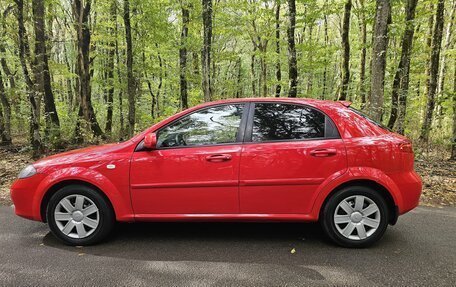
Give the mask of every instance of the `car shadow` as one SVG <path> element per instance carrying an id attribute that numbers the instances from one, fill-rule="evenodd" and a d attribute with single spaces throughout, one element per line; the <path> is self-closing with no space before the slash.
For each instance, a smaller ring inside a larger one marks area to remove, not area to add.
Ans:
<path id="1" fill-rule="evenodd" d="M 90 254 L 142 260 L 152 258 L 162 260 L 197 260 L 225 261 L 234 254 L 239 262 L 239 255 L 245 259 L 240 261 L 249 261 L 250 256 L 257 252 L 265 253 L 265 248 L 281 248 L 290 250 L 295 246 L 304 242 L 308 245 L 327 245 L 332 246 L 327 240 L 318 224 L 311 223 L 197 223 L 118 223 L 107 240 L 97 245 L 77 248 L 65 245 L 49 233 L 43 238 L 44 245 L 71 251 L 80 252 L 83 248 L 85 253 Z"/>
<path id="2" fill-rule="evenodd" d="M 118 223 L 108 239 L 101 243 L 93 246 L 78 247 L 68 246 L 64 244 L 49 233 L 43 238 L 44 245 L 71 252 L 87 254 L 98 256 L 150 261 L 203 261 L 249 263 L 314 264 L 326 257 L 353 253 L 361 254 L 382 253 L 383 247 L 394 246 L 395 234 L 387 233 L 379 243 L 368 249 L 347 249 L 336 246 L 326 238 L 319 224 L 315 223 Z"/>

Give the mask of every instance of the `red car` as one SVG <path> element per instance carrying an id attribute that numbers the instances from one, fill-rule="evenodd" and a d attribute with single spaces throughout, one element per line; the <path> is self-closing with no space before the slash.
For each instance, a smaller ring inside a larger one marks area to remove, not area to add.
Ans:
<path id="1" fill-rule="evenodd" d="M 70 245 L 86 245 L 98 242 L 107 236 L 116 221 L 320 221 L 325 232 L 333 241 L 343 246 L 356 247 L 368 246 L 381 238 L 389 224 L 395 224 L 398 217 L 417 206 L 421 192 L 421 180 L 414 170 L 414 157 L 411 142 L 404 137 L 388 130 L 357 111 L 349 107 L 349 103 L 307 99 L 261 98 L 257 99 L 237 99 L 206 103 L 181 112 L 155 125 L 125 142 L 81 149 L 44 158 L 22 170 L 10 190 L 16 214 L 29 219 L 46 222 L 55 236 Z"/>

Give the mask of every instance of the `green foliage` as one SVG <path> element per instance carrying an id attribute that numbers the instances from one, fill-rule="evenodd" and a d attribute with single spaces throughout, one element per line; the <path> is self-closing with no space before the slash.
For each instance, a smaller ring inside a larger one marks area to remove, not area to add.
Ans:
<path id="1" fill-rule="evenodd" d="M 283 0 L 213 1 L 213 27 L 211 75 L 214 99 L 232 98 L 238 94 L 243 97 L 262 95 L 262 87 L 265 82 L 268 95 L 273 97 L 277 83 L 282 86 L 281 96 L 288 94 L 287 3 Z M 181 27 L 181 9 L 183 4 L 190 10 L 189 36 L 184 44 L 187 49 L 187 73 L 189 104 L 193 106 L 203 101 L 201 85 L 202 7 L 200 0 L 157 0 L 151 1 L 131 0 L 130 5 L 133 42 L 133 68 L 137 84 L 136 99 L 136 130 L 140 131 L 181 109 L 179 93 L 179 51 Z M 296 44 L 298 57 L 298 96 L 303 97 L 335 99 L 340 89 L 342 53 L 341 40 L 341 25 L 345 0 L 297 0 Z M 127 94 L 125 29 L 123 19 L 123 0 L 94 0 L 90 17 L 91 42 L 92 100 L 98 121 L 103 128 L 106 121 L 106 90 L 114 88 L 112 140 L 122 138 L 121 128 L 125 129 L 128 110 Z M 46 11 L 49 63 L 55 100 L 61 123 L 61 137 L 71 142 L 76 124 L 79 100 L 77 87 L 76 62 L 77 49 L 70 0 L 46 0 Z M 15 81 L 15 88 L 7 79 L 1 66 L 8 98 L 11 103 L 13 131 L 16 136 L 27 136 L 30 109 L 18 54 L 16 10 L 13 0 L 0 1 L 0 43 L 5 49 L 0 56 L 5 59 Z M 406 122 L 406 134 L 414 138 L 418 138 L 418 132 L 426 102 L 427 61 L 430 51 L 426 43 L 429 33 L 429 17 L 435 12 L 428 8 L 438 0 L 418 1 L 414 24 L 416 28 L 413 45 Z M 361 106 L 360 89 L 362 84 L 369 93 L 372 29 L 375 13 L 375 1 L 353 0 L 350 33 L 350 81 L 347 97 L 357 106 Z M 447 142 L 451 135 L 453 106 L 452 101 L 454 68 L 456 54 L 453 31 L 451 48 L 441 52 L 446 57 L 445 84 L 439 97 L 432 137 L 436 142 Z M 401 55 L 401 39 L 405 29 L 405 0 L 393 0 L 392 5 L 392 22 L 389 28 L 389 41 L 385 88 L 385 122 L 389 115 L 393 79 Z M 366 82 L 360 83 L 360 62 L 362 45 L 360 29 L 362 15 L 367 26 Z M 33 63 L 34 32 L 30 0 L 24 2 L 26 28 Z M 275 21 L 275 7 L 280 2 L 280 54 L 276 54 Z M 108 58 L 112 49 L 116 49 L 115 57 L 114 78 L 108 80 L 106 75 Z M 454 0 L 446 0 L 446 21 L 450 20 L 450 12 Z M 282 77 L 279 82 L 276 78 L 276 63 L 280 63 Z M 112 19 L 110 9 L 116 4 L 116 18 Z M 49 146 L 61 139 L 46 139 Z M 90 132 L 84 130 L 84 136 L 90 140 Z M 44 116 L 40 118 L 44 133 Z M 122 95 L 122 108 L 118 97 Z M 152 96 L 155 104 L 152 113 Z M 45 111 L 41 103 L 42 116 Z"/>

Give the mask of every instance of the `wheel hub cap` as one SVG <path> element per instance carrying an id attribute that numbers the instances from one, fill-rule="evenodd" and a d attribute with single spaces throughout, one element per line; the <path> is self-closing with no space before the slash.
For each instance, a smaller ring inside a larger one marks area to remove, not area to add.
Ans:
<path id="1" fill-rule="evenodd" d="M 58 203 L 54 211 L 54 219 L 55 223 L 61 232 L 68 237 L 80 239 L 90 236 L 98 227 L 100 220 L 99 210 L 95 203 L 89 198 L 81 194 L 74 194 L 65 197 Z"/>
<path id="2" fill-rule="evenodd" d="M 362 214 L 359 212 L 353 212 L 350 216 L 352 222 L 355 223 L 359 223 L 362 219 Z"/>
<path id="3" fill-rule="evenodd" d="M 79 222 L 83 220 L 84 216 L 82 212 L 80 211 L 77 211 L 73 212 L 72 216 L 74 221 L 75 221 Z"/>
<path id="4" fill-rule="evenodd" d="M 361 195 L 353 195 L 355 196 L 350 196 L 342 200 L 337 206 L 334 213 L 334 223 L 337 230 L 343 237 L 353 240 L 362 240 L 371 236 L 379 228 L 381 216 L 380 211 L 376 203 L 368 197 Z"/>

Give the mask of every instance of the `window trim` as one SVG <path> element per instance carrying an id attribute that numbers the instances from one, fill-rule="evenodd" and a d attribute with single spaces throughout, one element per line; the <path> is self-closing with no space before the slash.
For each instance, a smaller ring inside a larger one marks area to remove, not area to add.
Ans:
<path id="1" fill-rule="evenodd" d="M 249 117 L 247 125 L 243 143 L 248 144 L 253 144 L 287 142 L 312 141 L 313 140 L 322 140 L 341 139 L 340 133 L 337 128 L 334 122 L 326 113 L 319 109 L 315 107 L 306 104 L 298 103 L 294 103 L 278 101 L 256 101 L 251 103 L 249 110 Z M 291 105 L 303 107 L 319 112 L 325 116 L 325 133 L 324 137 L 320 137 L 299 139 L 287 139 L 277 140 L 257 141 L 252 141 L 254 120 L 255 108 L 257 104 L 276 104 Z M 332 136 L 327 136 L 327 128 L 330 127 Z"/>
<path id="2" fill-rule="evenodd" d="M 237 136 L 235 142 L 227 143 L 208 144 L 202 145 L 181 146 L 173 147 L 158 147 L 154 150 L 165 150 L 172 149 L 191 148 L 208 147 L 217 146 L 225 146 L 242 144 L 245 131 L 245 127 L 247 123 L 247 119 L 250 103 L 251 102 L 235 102 L 231 103 L 226 103 L 213 105 L 209 106 L 193 111 L 182 116 L 172 121 L 161 127 L 153 132 L 157 134 L 163 129 L 164 129 L 178 121 L 182 119 L 195 113 L 210 109 L 219 107 L 224 106 L 237 106 L 235 105 L 243 106 L 243 111 L 240 123 L 238 129 Z M 144 151 L 143 144 L 144 138 L 138 145 L 135 151 Z"/>

